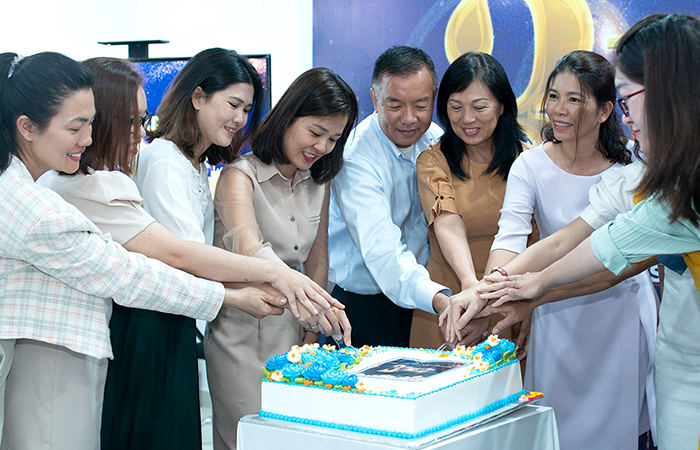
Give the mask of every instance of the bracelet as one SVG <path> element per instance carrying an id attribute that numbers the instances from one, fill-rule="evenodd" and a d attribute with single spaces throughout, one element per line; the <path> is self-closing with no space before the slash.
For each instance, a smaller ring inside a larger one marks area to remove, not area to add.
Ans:
<path id="1" fill-rule="evenodd" d="M 498 266 L 494 268 L 493 268 L 490 273 L 499 272 L 502 276 L 507 277 L 508 277 L 508 275 L 506 271 L 502 267 Z"/>

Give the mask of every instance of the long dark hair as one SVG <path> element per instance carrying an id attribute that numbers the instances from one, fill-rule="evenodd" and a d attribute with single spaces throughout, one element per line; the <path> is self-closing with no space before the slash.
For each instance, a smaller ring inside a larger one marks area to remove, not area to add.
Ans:
<path id="1" fill-rule="evenodd" d="M 237 83 L 247 83 L 253 85 L 254 91 L 253 108 L 249 116 L 248 125 L 243 133 L 237 133 L 229 147 L 221 147 L 213 144 L 200 156 L 200 162 L 206 160 L 213 165 L 222 162 L 230 162 L 239 152 L 241 147 L 250 136 L 262 117 L 264 105 L 264 93 L 260 75 L 245 57 L 232 50 L 212 48 L 203 51 L 194 56 L 176 76 L 157 110 L 158 124 L 153 137 L 168 137 L 190 158 L 194 157 L 194 149 L 202 140 L 191 97 L 196 88 L 200 87 L 206 95 L 210 96 Z"/>
<path id="2" fill-rule="evenodd" d="M 658 14 L 644 18 L 632 27 L 618 42 L 616 62 L 618 69 L 632 81 L 644 86 L 644 113 L 645 117 L 644 132 L 648 148 L 643 149 L 648 163 L 646 172 L 637 190 L 644 195 L 654 195 L 671 208 L 671 220 L 687 219 L 696 227 L 699 221 L 697 209 L 700 204 L 700 148 L 700 86 L 693 74 L 700 74 L 700 20 L 693 16 L 678 14 Z"/>
<path id="3" fill-rule="evenodd" d="M 494 154 L 485 174 L 495 173 L 506 181 L 511 165 L 522 151 L 522 142 L 525 138 L 524 132 L 517 120 L 517 102 L 505 71 L 499 62 L 492 56 L 485 53 L 470 52 L 462 55 L 451 64 L 442 78 L 437 98 L 437 115 L 445 131 L 441 139 L 440 149 L 445 156 L 452 173 L 461 180 L 470 179 L 469 174 L 462 165 L 468 152 L 468 147 L 455 133 L 451 125 L 447 109 L 449 97 L 453 94 L 464 91 L 476 80 L 484 84 L 503 107 L 503 112 L 493 133 Z"/>
<path id="4" fill-rule="evenodd" d="M 111 170 L 119 169 L 129 176 L 133 169 L 132 165 L 133 157 L 129 150 L 131 146 L 137 144 L 140 139 L 139 126 L 138 89 L 142 86 L 143 78 L 132 64 L 126 61 L 114 58 L 100 57 L 84 60 L 82 64 L 90 70 L 94 79 L 93 93 L 95 100 L 96 115 L 93 124 L 91 144 L 81 158 L 79 172 L 88 174 L 88 167 L 99 170 L 106 166 Z"/>
<path id="5" fill-rule="evenodd" d="M 358 104 L 354 93 L 348 84 L 332 70 L 324 68 L 314 68 L 303 73 L 295 80 L 265 118 L 252 136 L 251 143 L 253 154 L 266 164 L 288 164 L 289 162 L 283 152 L 284 135 L 289 126 L 299 117 L 314 116 L 326 117 L 339 115 L 347 117 L 347 122 L 342 133 L 331 152 L 323 156 L 311 166 L 311 174 L 315 183 L 322 184 L 331 180 L 341 169 L 343 161 L 343 150 L 348 137 L 357 120 L 358 112 Z"/>
<path id="6" fill-rule="evenodd" d="M 551 87 L 557 75 L 566 72 L 572 73 L 578 81 L 581 88 L 581 93 L 594 99 L 599 109 L 609 102 L 614 105 L 617 98 L 614 79 L 615 77 L 613 65 L 602 56 L 593 52 L 578 50 L 570 53 L 561 58 L 548 78 L 542 101 L 542 110 L 546 110 L 547 101 Z M 606 121 L 601 124 L 596 149 L 608 160 L 615 163 L 626 164 L 631 163 L 631 153 L 626 146 L 627 141 L 621 128 L 615 108 L 614 107 Z M 547 120 L 541 131 L 541 137 L 546 141 L 558 142 L 555 137 L 551 123 Z M 576 131 L 578 139 L 578 127 Z"/>
<path id="7" fill-rule="evenodd" d="M 52 119 L 60 110 L 65 99 L 78 92 L 92 87 L 92 77 L 89 70 L 73 60 L 59 53 L 43 52 L 22 59 L 15 53 L 0 53 L 0 174 L 6 170 L 10 163 L 12 155 L 17 155 L 18 147 L 15 141 L 16 121 L 21 116 L 27 116 L 41 133 L 48 127 Z"/>

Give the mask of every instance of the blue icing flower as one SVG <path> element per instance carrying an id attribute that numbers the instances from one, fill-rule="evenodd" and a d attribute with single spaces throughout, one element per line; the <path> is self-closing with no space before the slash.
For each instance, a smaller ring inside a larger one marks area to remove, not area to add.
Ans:
<path id="1" fill-rule="evenodd" d="M 283 354 L 275 355 L 269 359 L 266 363 L 266 368 L 271 371 L 280 370 L 290 363 L 287 359 L 287 353 Z"/>
<path id="2" fill-rule="evenodd" d="M 359 381 L 357 376 L 353 374 L 348 374 L 345 378 L 342 383 L 343 386 L 348 386 L 355 387 L 355 386 L 358 382 Z"/>
<path id="3" fill-rule="evenodd" d="M 321 375 L 321 379 L 324 384 L 329 384 L 334 386 L 343 384 L 344 381 L 347 376 L 346 372 L 338 370 L 329 370 Z"/>
<path id="4" fill-rule="evenodd" d="M 484 350 L 483 354 L 484 358 L 486 358 L 490 359 L 494 362 L 500 361 L 502 359 L 503 355 L 503 351 L 499 348 L 495 347 L 496 348 L 491 348 L 487 350 Z"/>
<path id="5" fill-rule="evenodd" d="M 353 355 L 349 353 L 342 352 L 338 352 L 337 354 L 337 358 L 339 362 L 348 365 L 352 364 L 354 360 L 354 355 Z"/>
<path id="6" fill-rule="evenodd" d="M 307 379 L 313 381 L 321 381 L 321 375 L 329 370 L 328 366 L 323 365 L 317 365 L 309 366 L 305 367 L 302 371 L 302 375 Z"/>
<path id="7" fill-rule="evenodd" d="M 301 361 L 304 363 L 310 363 L 314 365 L 318 364 L 322 361 L 322 357 L 321 357 L 316 353 L 318 352 L 305 352 L 301 354 Z"/>
<path id="8" fill-rule="evenodd" d="M 296 378 L 301 376 L 303 370 L 303 366 L 299 364 L 288 364 L 282 368 L 282 374 L 286 377 L 292 380 Z"/>
<path id="9" fill-rule="evenodd" d="M 499 347 L 504 351 L 502 352 L 512 351 L 516 349 L 515 343 L 502 339 L 500 342 Z"/>
<path id="10" fill-rule="evenodd" d="M 323 364 L 333 369 L 337 369 L 341 364 L 338 358 L 334 354 L 326 352 L 318 353 L 319 361 Z"/>

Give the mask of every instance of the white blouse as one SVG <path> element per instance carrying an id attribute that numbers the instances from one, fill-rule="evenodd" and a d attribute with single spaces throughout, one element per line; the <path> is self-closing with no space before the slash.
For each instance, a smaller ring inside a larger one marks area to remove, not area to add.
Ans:
<path id="1" fill-rule="evenodd" d="M 208 181 L 206 164 L 200 162 L 200 170 L 196 169 L 173 142 L 163 139 L 156 139 L 140 151 L 137 170 L 133 177 L 143 199 L 143 206 L 159 223 L 182 239 L 209 244 L 213 244 L 214 226 L 214 208 Z"/>

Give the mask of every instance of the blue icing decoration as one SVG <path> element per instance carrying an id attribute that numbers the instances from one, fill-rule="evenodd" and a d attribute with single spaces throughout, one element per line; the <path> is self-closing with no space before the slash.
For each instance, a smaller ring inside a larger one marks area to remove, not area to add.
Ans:
<path id="1" fill-rule="evenodd" d="M 489 358 L 492 362 L 496 362 L 501 360 L 503 355 L 503 351 L 501 349 L 497 348 L 491 348 L 487 350 L 484 350 L 483 355 L 484 358 Z"/>
<path id="2" fill-rule="evenodd" d="M 281 370 L 284 367 L 290 363 L 287 359 L 287 353 L 276 355 L 269 359 L 266 363 L 266 368 L 271 371 Z"/>
<path id="3" fill-rule="evenodd" d="M 343 386 L 348 386 L 355 387 L 359 380 L 357 376 L 353 374 L 348 374 L 345 378 L 342 383 Z"/>
<path id="4" fill-rule="evenodd" d="M 344 363 L 348 365 L 352 364 L 354 360 L 354 356 L 349 353 L 342 352 L 338 352 L 336 356 L 338 360 L 340 363 Z"/>
<path id="5" fill-rule="evenodd" d="M 330 370 L 321 375 L 321 379 L 324 384 L 329 384 L 334 386 L 336 385 L 340 385 L 344 383 L 345 378 L 347 378 L 347 373 L 343 371 L 337 370 Z"/>
<path id="6" fill-rule="evenodd" d="M 288 364 L 282 368 L 282 374 L 291 380 L 301 376 L 303 370 L 303 366 L 299 364 Z"/>
<path id="7" fill-rule="evenodd" d="M 309 380 L 314 381 L 321 381 L 321 375 L 328 371 L 330 367 L 320 364 L 319 365 L 309 366 L 305 367 L 302 371 L 302 375 Z"/>

